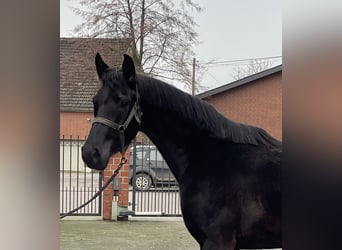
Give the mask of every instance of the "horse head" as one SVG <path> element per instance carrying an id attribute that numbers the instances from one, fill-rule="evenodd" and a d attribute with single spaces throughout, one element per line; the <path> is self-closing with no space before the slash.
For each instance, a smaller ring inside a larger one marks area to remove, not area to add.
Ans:
<path id="1" fill-rule="evenodd" d="M 124 153 L 130 142 L 137 134 L 140 123 L 141 115 L 139 103 L 139 97 L 137 89 L 136 76 L 135 67 L 132 58 L 125 54 L 121 70 L 109 68 L 107 64 L 102 60 L 101 56 L 97 53 L 95 59 L 97 73 L 102 85 L 93 99 L 94 111 L 94 118 L 89 135 L 82 149 L 82 157 L 84 162 L 91 168 L 101 170 L 106 168 L 109 158 L 114 154 L 118 152 Z"/>

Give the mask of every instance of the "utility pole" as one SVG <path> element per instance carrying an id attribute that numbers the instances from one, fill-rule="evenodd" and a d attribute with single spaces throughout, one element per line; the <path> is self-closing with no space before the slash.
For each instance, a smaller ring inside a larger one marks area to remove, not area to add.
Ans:
<path id="1" fill-rule="evenodd" d="M 196 64 L 196 60 L 197 59 L 193 58 L 193 64 L 192 79 L 192 96 L 196 95 L 195 94 L 195 72 Z"/>

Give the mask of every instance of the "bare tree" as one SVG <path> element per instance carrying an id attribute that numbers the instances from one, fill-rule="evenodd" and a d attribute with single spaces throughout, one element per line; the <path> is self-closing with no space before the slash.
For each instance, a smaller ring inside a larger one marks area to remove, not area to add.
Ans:
<path id="1" fill-rule="evenodd" d="M 84 22 L 76 27 L 74 31 L 79 34 L 94 37 L 129 38 L 132 42 L 130 47 L 133 59 L 140 70 L 148 74 L 181 82 L 184 82 L 187 86 L 191 87 L 192 69 L 192 59 L 194 55 L 192 47 L 198 43 L 197 39 L 198 35 L 195 30 L 196 23 L 190 13 L 193 12 L 199 12 L 203 9 L 191 0 L 180 0 L 176 1 L 172 0 L 108 0 L 82 0 L 80 3 L 80 8 L 73 8 L 74 12 L 82 18 Z"/>
<path id="2" fill-rule="evenodd" d="M 234 68 L 234 71 L 237 73 L 232 77 L 236 80 L 242 79 L 243 78 L 257 73 L 265 70 L 271 67 L 272 67 L 272 63 L 268 60 L 260 59 L 252 59 L 248 65 L 238 66 Z"/>

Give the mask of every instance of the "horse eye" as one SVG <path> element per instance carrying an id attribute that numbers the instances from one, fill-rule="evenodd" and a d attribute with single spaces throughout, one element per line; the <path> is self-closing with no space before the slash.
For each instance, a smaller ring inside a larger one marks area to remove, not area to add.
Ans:
<path id="1" fill-rule="evenodd" d="M 121 106 L 127 106 L 128 105 L 128 101 L 120 101 Z"/>

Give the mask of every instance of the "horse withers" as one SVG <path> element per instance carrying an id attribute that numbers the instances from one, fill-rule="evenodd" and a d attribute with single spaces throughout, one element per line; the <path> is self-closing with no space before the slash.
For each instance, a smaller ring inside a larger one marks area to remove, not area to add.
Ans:
<path id="1" fill-rule="evenodd" d="M 263 129 L 235 122 L 224 117 L 206 102 L 181 91 L 176 88 L 161 81 L 142 74 L 136 74 L 134 63 L 128 55 L 124 55 L 122 69 L 109 68 L 98 53 L 95 58 L 96 70 L 102 85 L 93 99 L 95 116 L 89 136 L 82 149 L 83 160 L 91 168 L 101 170 L 105 168 L 110 157 L 117 152 L 124 152 L 139 130 L 145 133 L 151 139 L 163 156 L 179 184 L 182 214 L 186 227 L 199 244 L 202 250 L 274 248 L 281 248 L 281 158 L 282 146 L 280 142 L 273 138 Z"/>

